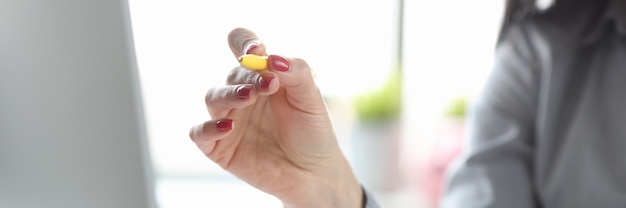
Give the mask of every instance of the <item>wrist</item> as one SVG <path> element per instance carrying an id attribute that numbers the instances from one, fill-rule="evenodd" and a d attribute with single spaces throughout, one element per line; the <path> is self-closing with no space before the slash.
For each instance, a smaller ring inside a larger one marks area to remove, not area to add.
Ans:
<path id="1" fill-rule="evenodd" d="M 323 207 L 336 208 L 362 208 L 364 199 L 362 187 L 356 178 L 347 162 L 348 161 L 343 161 L 344 164 L 339 168 L 329 171 L 330 174 L 315 174 L 308 180 L 302 182 L 300 187 L 297 187 L 289 198 L 279 198 L 283 203 L 284 207 L 291 208 Z"/>

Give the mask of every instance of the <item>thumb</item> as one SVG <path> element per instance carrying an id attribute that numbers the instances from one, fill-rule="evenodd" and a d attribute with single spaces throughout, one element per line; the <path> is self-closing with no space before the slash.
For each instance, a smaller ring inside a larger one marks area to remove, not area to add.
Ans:
<path id="1" fill-rule="evenodd" d="M 320 91 L 314 81 L 309 65 L 303 60 L 299 58 L 289 58 L 277 55 L 268 55 L 268 66 L 269 70 L 277 74 L 279 78 L 281 86 L 285 90 L 288 101 L 293 105 L 303 111 L 313 113 L 323 113 L 326 111 L 324 101 Z"/>

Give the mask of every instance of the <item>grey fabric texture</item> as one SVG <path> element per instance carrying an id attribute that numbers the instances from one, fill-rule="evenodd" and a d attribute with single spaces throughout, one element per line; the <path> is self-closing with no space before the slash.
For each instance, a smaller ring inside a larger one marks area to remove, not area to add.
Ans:
<path id="1" fill-rule="evenodd" d="M 499 207 L 508 208 L 523 208 L 546 207 L 551 208 L 626 207 L 626 38 L 623 15 L 625 10 L 622 2 L 617 5 L 609 6 L 599 13 L 602 21 L 589 33 L 580 33 L 577 29 L 581 24 L 561 24 L 561 20 L 549 14 L 541 15 L 515 23 L 506 33 L 496 50 L 496 61 L 492 72 L 479 98 L 471 107 L 469 135 L 464 152 L 448 173 L 443 208 Z"/>

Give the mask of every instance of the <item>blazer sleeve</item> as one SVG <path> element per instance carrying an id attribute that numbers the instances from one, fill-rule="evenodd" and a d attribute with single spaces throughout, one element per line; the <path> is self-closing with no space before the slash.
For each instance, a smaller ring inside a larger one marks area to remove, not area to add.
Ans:
<path id="1" fill-rule="evenodd" d="M 375 199 L 373 195 L 364 188 L 362 186 L 364 197 L 364 208 L 381 208 L 377 201 Z"/>
<path id="2" fill-rule="evenodd" d="M 535 201 L 532 176 L 533 172 L 534 130 L 541 79 L 542 62 L 545 58 L 547 44 L 536 45 L 542 41 L 540 35 L 530 27 L 524 27 L 517 25 L 511 28 L 497 47 L 494 66 L 477 101 L 471 106 L 468 125 L 469 129 L 464 151 L 448 171 L 442 207 L 449 208 L 497 207 L 518 208 L 526 208 L 535 207 Z"/>

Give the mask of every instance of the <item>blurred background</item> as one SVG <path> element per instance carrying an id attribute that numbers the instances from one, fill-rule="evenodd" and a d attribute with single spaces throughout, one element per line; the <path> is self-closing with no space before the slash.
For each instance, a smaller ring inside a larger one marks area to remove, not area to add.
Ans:
<path id="1" fill-rule="evenodd" d="M 446 168 L 463 148 L 462 138 L 465 130 L 466 107 L 471 105 L 491 67 L 495 43 L 501 20 L 504 1 L 424 0 L 343 0 L 292 1 L 282 0 L 240 0 L 218 1 L 180 0 L 129 0 L 136 55 L 143 98 L 149 144 L 156 177 L 156 199 L 160 207 L 282 207 L 277 199 L 253 188 L 224 171 L 205 157 L 190 140 L 187 133 L 190 127 L 209 118 L 204 105 L 204 95 L 210 87 L 223 85 L 227 74 L 237 63 L 226 42 L 227 32 L 236 27 L 243 27 L 253 30 L 265 43 L 270 53 L 303 58 L 316 70 L 318 84 L 328 103 L 341 145 L 363 185 L 374 194 L 382 207 L 437 207 Z"/>

